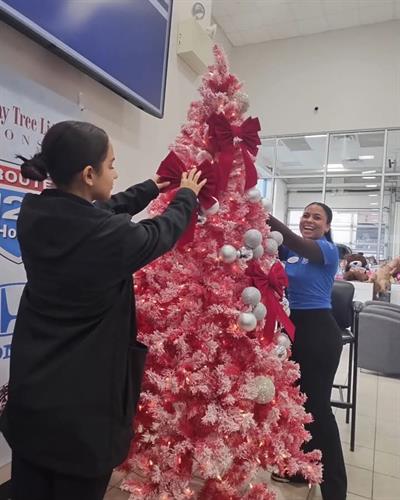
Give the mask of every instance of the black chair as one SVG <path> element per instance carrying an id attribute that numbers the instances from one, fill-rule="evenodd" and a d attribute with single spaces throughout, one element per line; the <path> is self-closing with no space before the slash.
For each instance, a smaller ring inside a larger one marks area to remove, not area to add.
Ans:
<path id="1" fill-rule="evenodd" d="M 353 302 L 354 296 L 354 287 L 351 283 L 344 281 L 335 281 L 332 292 L 332 313 L 342 333 L 343 345 L 349 344 L 348 378 L 346 384 L 336 384 L 332 387 L 339 390 L 339 400 L 331 400 L 331 406 L 346 410 L 346 423 L 349 423 L 351 418 L 351 427 L 350 450 L 354 452 L 355 442 L 356 408 L 357 398 L 357 371 L 358 349 L 358 333 L 359 313 L 363 305 L 358 302 Z"/>

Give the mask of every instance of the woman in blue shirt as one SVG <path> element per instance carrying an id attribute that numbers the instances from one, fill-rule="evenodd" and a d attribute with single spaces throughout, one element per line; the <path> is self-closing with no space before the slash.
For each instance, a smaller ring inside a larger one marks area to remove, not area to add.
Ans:
<path id="1" fill-rule="evenodd" d="M 331 236 L 332 211 L 326 204 L 314 202 L 305 208 L 299 226 L 302 237 L 295 234 L 281 222 L 271 216 L 269 222 L 271 229 L 279 231 L 283 234 L 286 257 L 286 269 L 289 280 L 288 295 L 291 311 L 291 318 L 296 327 L 296 335 L 292 350 L 292 359 L 300 364 L 300 390 L 307 395 L 305 409 L 313 415 L 314 421 L 309 427 L 312 438 L 305 446 L 306 451 L 320 449 L 322 453 L 323 473 L 323 481 L 321 485 L 323 500 L 345 500 L 347 488 L 346 472 L 338 428 L 330 403 L 331 392 L 342 349 L 342 340 L 340 331 L 331 312 L 331 295 L 334 279 L 338 266 L 338 252 Z M 288 482 L 295 478 L 280 478 L 275 475 L 274 479 Z"/>

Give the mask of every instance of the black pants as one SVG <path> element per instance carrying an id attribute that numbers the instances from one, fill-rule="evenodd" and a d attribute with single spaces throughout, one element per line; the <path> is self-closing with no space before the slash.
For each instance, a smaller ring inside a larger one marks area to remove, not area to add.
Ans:
<path id="1" fill-rule="evenodd" d="M 346 472 L 338 427 L 330 405 L 331 393 L 335 375 L 338 366 L 343 345 L 340 331 L 329 309 L 324 310 L 292 310 L 291 318 L 296 326 L 296 334 L 293 349 L 293 360 L 299 363 L 301 372 L 300 385 L 301 391 L 307 395 L 306 411 L 312 414 L 315 421 L 307 426 L 313 439 L 304 446 L 305 451 L 319 449 L 322 453 L 322 461 L 324 470 L 321 491 L 324 500 L 346 500 L 347 482 Z"/>
<path id="2" fill-rule="evenodd" d="M 11 489 L 12 493 L 11 500 L 103 500 L 111 475 L 112 471 L 104 476 L 96 478 L 90 478 L 70 476 L 66 475 L 37 466 L 18 457 L 13 454 L 12 463 L 12 485 Z"/>

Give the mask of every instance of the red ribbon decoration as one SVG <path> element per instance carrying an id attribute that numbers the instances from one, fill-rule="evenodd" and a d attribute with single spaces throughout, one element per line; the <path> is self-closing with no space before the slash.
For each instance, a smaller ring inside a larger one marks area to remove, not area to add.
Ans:
<path id="1" fill-rule="evenodd" d="M 160 176 L 160 182 L 169 181 L 170 185 L 162 190 L 164 192 L 179 188 L 181 181 L 182 173 L 186 171 L 185 165 L 172 150 L 161 163 L 156 173 Z M 201 190 L 198 196 L 200 205 L 206 209 L 208 209 L 216 203 L 217 187 L 217 177 L 215 168 L 208 160 L 204 160 L 197 168 L 202 171 L 200 180 L 207 178 L 207 183 Z M 192 241 L 193 241 L 196 223 L 197 221 L 198 211 L 194 211 L 190 222 L 186 230 L 179 240 L 179 246 L 183 246 Z"/>
<path id="2" fill-rule="evenodd" d="M 276 322 L 280 323 L 284 328 L 291 340 L 294 341 L 295 331 L 295 326 L 286 314 L 282 306 L 279 301 L 282 300 L 284 288 L 288 286 L 288 279 L 285 270 L 280 262 L 276 262 L 271 268 L 268 275 L 263 271 L 257 262 L 251 261 L 246 269 L 245 274 L 251 278 L 253 286 L 259 289 L 263 298 L 263 302 L 267 309 L 267 313 L 264 330 L 264 335 L 269 344 L 272 341 Z"/>
<path id="3" fill-rule="evenodd" d="M 207 121 L 209 128 L 209 132 L 211 145 L 214 151 L 220 151 L 219 164 L 219 189 L 225 191 L 233 163 L 235 150 L 234 143 L 234 138 L 239 138 L 245 167 L 246 175 L 245 189 L 247 190 L 255 186 L 258 178 L 256 169 L 249 152 L 254 156 L 258 153 L 258 147 L 261 143 L 258 133 L 261 128 L 258 118 L 248 118 L 239 126 L 231 125 L 224 114 L 219 114 L 213 113 Z"/>

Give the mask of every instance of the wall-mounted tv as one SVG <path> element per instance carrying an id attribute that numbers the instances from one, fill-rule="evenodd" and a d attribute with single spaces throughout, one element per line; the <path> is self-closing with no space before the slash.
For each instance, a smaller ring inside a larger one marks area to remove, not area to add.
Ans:
<path id="1" fill-rule="evenodd" d="M 100 82 L 140 108 L 157 117 L 163 117 L 172 7 L 173 0 L 0 0 L 0 18 L 60 55 Z"/>

